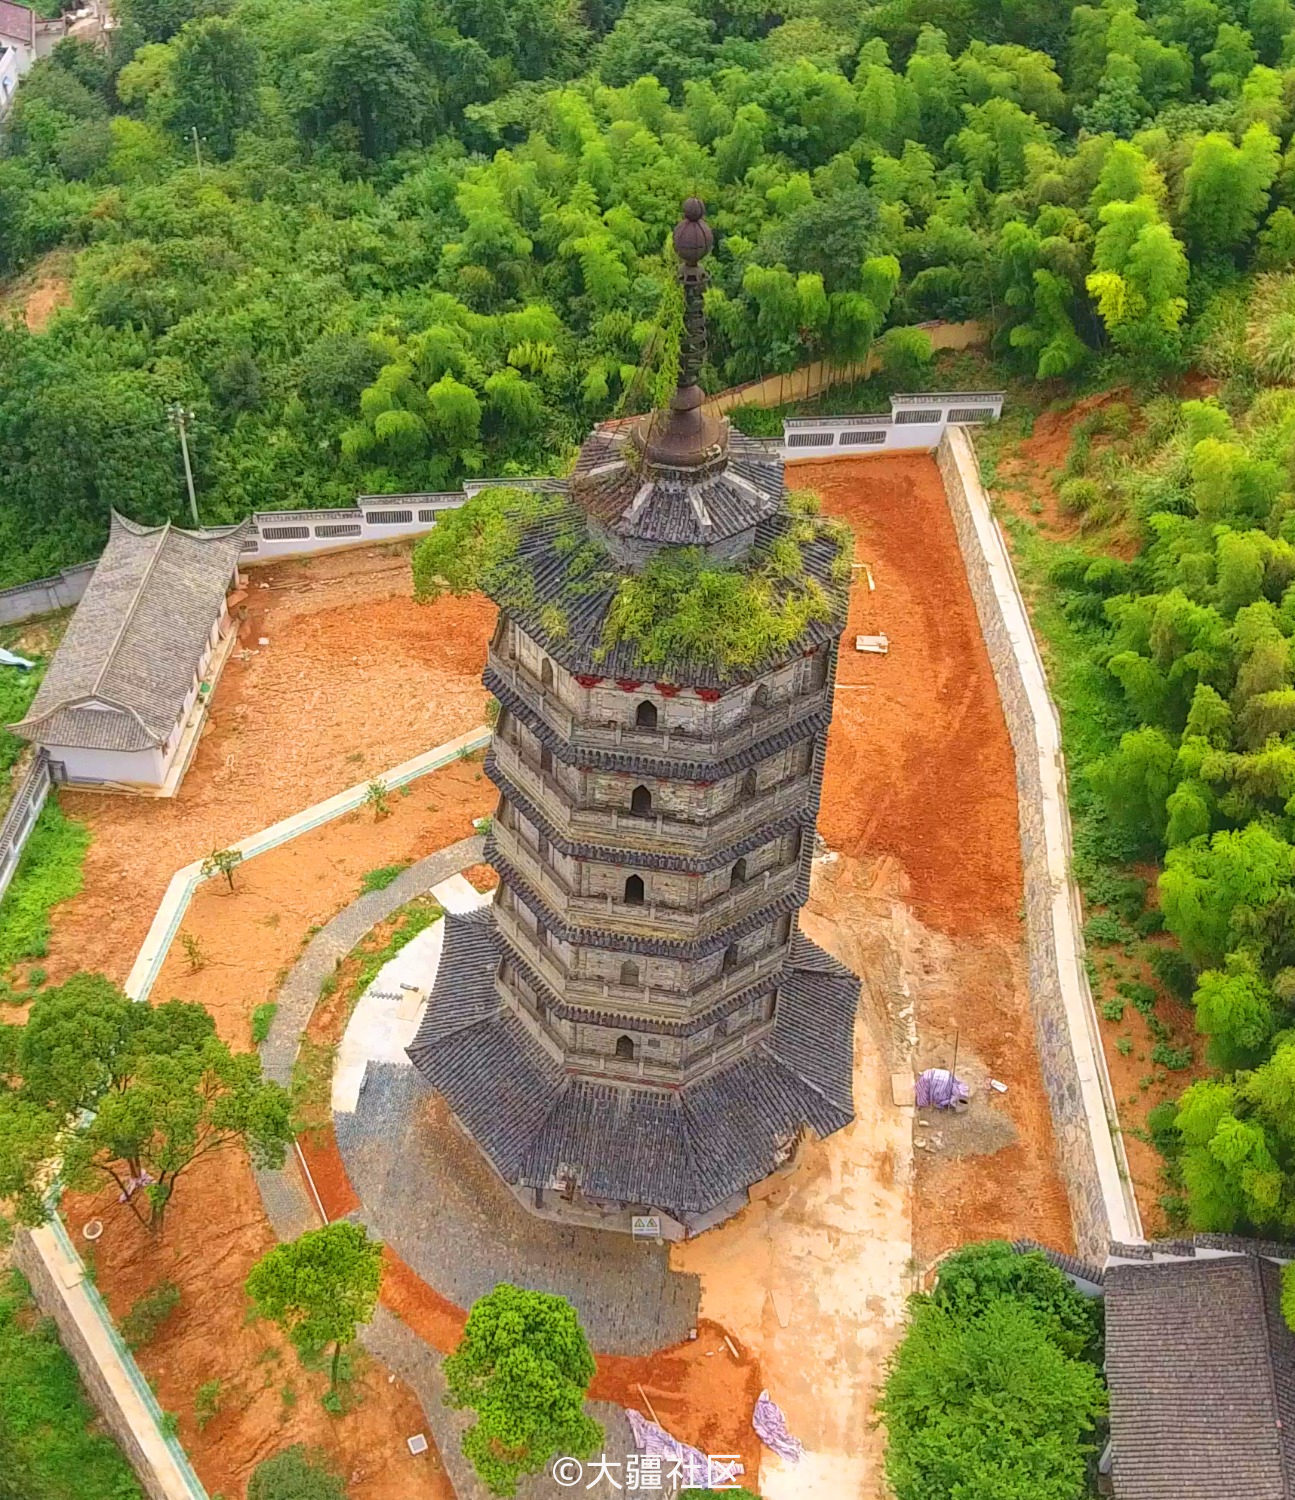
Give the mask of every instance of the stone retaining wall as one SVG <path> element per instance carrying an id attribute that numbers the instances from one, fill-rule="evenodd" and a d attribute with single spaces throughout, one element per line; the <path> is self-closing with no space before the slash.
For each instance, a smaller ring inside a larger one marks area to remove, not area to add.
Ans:
<path id="1" fill-rule="evenodd" d="M 1014 750 L 1024 874 L 1028 976 L 1037 1043 L 1079 1255 L 1103 1264 L 1110 1240 L 1141 1241 L 1142 1234 L 1083 957 L 1081 905 L 1070 874 L 1071 839 L 1060 728 L 1042 664 L 1002 534 L 992 516 L 969 435 L 964 427 L 949 427 L 936 455 Z"/>
<path id="2" fill-rule="evenodd" d="M 56 1221 L 35 1230 L 22 1230 L 14 1237 L 12 1260 L 27 1278 L 38 1307 L 56 1323 L 62 1345 L 76 1366 L 89 1398 L 134 1471 L 149 1500 L 207 1500 L 206 1492 L 193 1472 L 177 1440 L 163 1432 L 159 1405 L 113 1326 L 93 1286 L 86 1280 L 85 1269 Z"/>

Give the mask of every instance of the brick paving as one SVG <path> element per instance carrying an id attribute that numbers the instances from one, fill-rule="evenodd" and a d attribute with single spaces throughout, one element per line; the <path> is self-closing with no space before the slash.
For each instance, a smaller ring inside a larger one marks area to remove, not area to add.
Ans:
<path id="1" fill-rule="evenodd" d="M 463 1308 L 503 1281 L 564 1295 L 577 1309 L 592 1346 L 602 1353 L 645 1354 L 684 1340 L 697 1322 L 700 1280 L 670 1271 L 668 1246 L 633 1240 L 621 1233 L 558 1224 L 527 1212 L 491 1170 L 478 1150 L 410 1066 L 371 1065 L 354 1115 L 334 1115 L 336 1136 L 352 1185 L 364 1205 L 361 1216 L 420 1276 Z"/>

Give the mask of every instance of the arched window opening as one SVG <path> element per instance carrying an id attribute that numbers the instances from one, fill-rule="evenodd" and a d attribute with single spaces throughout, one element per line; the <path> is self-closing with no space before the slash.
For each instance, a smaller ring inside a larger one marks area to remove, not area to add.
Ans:
<path id="1" fill-rule="evenodd" d="M 645 889 L 643 879 L 637 875 L 632 875 L 625 881 L 624 896 L 625 903 L 631 905 L 642 905 L 644 901 Z"/>
<path id="2" fill-rule="evenodd" d="M 730 945 L 724 952 L 722 967 L 722 973 L 729 973 L 738 967 L 739 957 L 737 945 Z"/>
<path id="3" fill-rule="evenodd" d="M 658 712 L 656 707 L 652 702 L 645 700 L 638 704 L 635 719 L 636 727 L 643 729 L 656 729 L 658 720 Z"/>
<path id="4" fill-rule="evenodd" d="M 739 858 L 732 868 L 730 875 L 730 888 L 735 888 L 745 884 L 747 877 L 747 866 L 745 858 Z"/>
<path id="5" fill-rule="evenodd" d="M 633 1061 L 636 1054 L 635 1045 L 631 1037 L 627 1035 L 620 1035 L 615 1045 L 615 1055 L 617 1059 Z"/>
<path id="6" fill-rule="evenodd" d="M 753 700 L 754 708 L 761 709 L 768 707 L 770 700 L 770 690 L 767 684 L 761 683 L 756 689 Z"/>
<path id="7" fill-rule="evenodd" d="M 741 786 L 741 795 L 743 799 L 750 799 L 756 795 L 757 787 L 756 771 L 752 768 L 745 773 Z"/>
<path id="8" fill-rule="evenodd" d="M 642 817 L 650 817 L 652 813 L 652 795 L 649 789 L 644 785 L 640 785 L 633 789 L 631 796 L 630 810 L 632 815 Z"/>
<path id="9" fill-rule="evenodd" d="M 637 963 L 632 960 L 627 960 L 622 963 L 620 974 L 620 982 L 622 986 L 635 987 L 639 986 L 639 971 Z"/>
<path id="10" fill-rule="evenodd" d="M 551 660 L 546 657 L 543 661 L 541 671 L 541 682 L 542 686 L 546 691 L 552 689 L 554 682 L 554 670 Z"/>
<path id="11" fill-rule="evenodd" d="M 540 763 L 541 773 L 546 774 L 551 773 L 553 766 L 553 758 L 551 750 L 546 747 L 541 748 Z"/>

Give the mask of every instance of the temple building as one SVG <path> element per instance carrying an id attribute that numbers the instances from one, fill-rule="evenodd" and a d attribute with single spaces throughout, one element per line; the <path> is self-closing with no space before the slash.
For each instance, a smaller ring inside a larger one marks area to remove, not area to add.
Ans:
<path id="1" fill-rule="evenodd" d="M 494 904 L 467 916 L 448 916 L 438 975 L 409 1057 L 527 1208 L 559 1218 L 625 1230 L 641 1215 L 667 1238 L 699 1232 L 738 1211 L 752 1187 L 791 1165 L 806 1135 L 827 1136 L 853 1119 L 852 1050 L 860 981 L 798 931 L 798 911 L 807 899 L 839 638 L 845 622 L 852 550 L 847 536 L 788 501 L 781 460 L 706 411 L 698 380 L 704 355 L 703 258 L 713 244 L 700 201 L 690 198 L 674 234 L 685 304 L 679 384 L 668 410 L 590 436 L 571 478 L 520 521 L 518 551 L 489 588 L 501 608 L 483 679 L 502 706 L 486 770 L 501 792 L 486 852 L 501 877 Z M 757 570 L 786 584 L 812 603 L 785 644 L 740 665 L 697 645 L 671 654 L 625 627 L 625 589 L 681 548 L 688 567 Z"/>

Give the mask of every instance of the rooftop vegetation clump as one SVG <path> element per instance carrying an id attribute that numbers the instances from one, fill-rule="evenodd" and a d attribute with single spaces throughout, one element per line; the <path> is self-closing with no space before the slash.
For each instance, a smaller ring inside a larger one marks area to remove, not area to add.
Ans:
<path id="1" fill-rule="evenodd" d="M 607 616 L 600 649 L 605 653 L 622 642 L 632 643 L 643 663 L 654 665 L 683 660 L 736 669 L 752 667 L 791 646 L 811 625 L 832 619 L 832 595 L 806 569 L 801 547 L 791 531 L 780 537 L 748 567 L 710 565 L 698 549 L 671 549 L 656 556 L 640 573 L 623 576 Z"/>
<path id="2" fill-rule="evenodd" d="M 849 530 L 820 516 L 817 495 L 804 490 L 789 493 L 785 529 L 766 547 L 741 564 L 714 564 L 698 549 L 665 549 L 638 572 L 619 571 L 589 532 L 581 512 L 562 496 L 502 487 L 485 490 L 445 517 L 414 551 L 415 595 L 426 602 L 446 592 L 484 591 L 505 607 L 525 613 L 537 606 L 533 577 L 520 555 L 526 534 L 542 526 L 549 529 L 546 546 L 565 561 L 564 597 L 606 589 L 615 590 L 594 655 L 604 656 L 621 643 L 630 643 L 646 666 L 686 660 L 724 669 L 747 669 L 790 647 L 811 625 L 830 620 L 835 606 L 831 591 L 808 570 L 804 548 L 821 536 L 834 540 L 838 549 L 830 579 L 839 586 L 848 581 L 850 562 Z M 536 611 L 537 626 L 552 643 L 562 642 L 571 632 L 561 598 L 545 600 Z"/>

